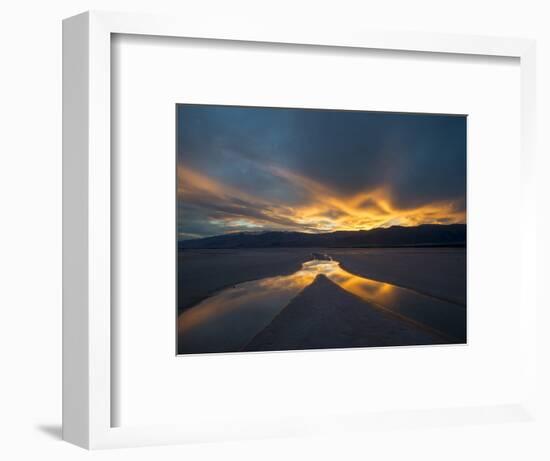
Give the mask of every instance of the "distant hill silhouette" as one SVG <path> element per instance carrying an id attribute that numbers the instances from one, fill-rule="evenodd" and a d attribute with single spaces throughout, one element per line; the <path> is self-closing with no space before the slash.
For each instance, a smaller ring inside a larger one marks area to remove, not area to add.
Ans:
<path id="1" fill-rule="evenodd" d="M 295 232 L 273 231 L 258 233 L 233 233 L 197 239 L 178 241 L 178 249 L 227 249 L 250 248 L 303 247 L 395 247 L 404 246 L 466 246 L 466 224 L 439 225 L 427 224 L 414 227 L 395 226 L 387 228 L 378 228 L 366 231 L 339 231 L 330 233 L 314 234 Z"/>

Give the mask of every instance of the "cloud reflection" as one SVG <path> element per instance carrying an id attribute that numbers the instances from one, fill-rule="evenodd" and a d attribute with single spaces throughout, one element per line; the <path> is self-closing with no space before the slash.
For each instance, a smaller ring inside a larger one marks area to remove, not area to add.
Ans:
<path id="1" fill-rule="evenodd" d="M 314 282 L 318 275 L 323 275 L 340 287 L 364 301 L 409 324 L 446 338 L 460 337 L 460 331 L 465 331 L 464 311 L 462 307 L 433 298 L 390 284 L 358 276 L 345 270 L 336 260 L 312 260 L 302 264 L 301 269 L 290 275 L 270 277 L 254 281 L 245 282 L 224 290 L 180 314 L 178 318 L 178 345 L 180 353 L 239 351 L 260 331 L 267 326 L 284 307 L 305 288 Z"/>

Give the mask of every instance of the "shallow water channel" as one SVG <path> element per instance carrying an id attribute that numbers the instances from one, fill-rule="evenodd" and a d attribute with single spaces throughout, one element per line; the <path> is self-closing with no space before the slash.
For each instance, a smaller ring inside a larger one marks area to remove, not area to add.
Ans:
<path id="1" fill-rule="evenodd" d="M 272 277 L 241 283 L 225 289 L 206 299 L 179 315 L 178 320 L 178 353 L 225 352 L 242 350 L 254 336 L 267 326 L 278 313 L 302 290 L 314 281 L 317 275 L 323 274 L 340 287 L 374 306 L 406 319 L 422 327 L 438 333 L 454 342 L 464 342 L 466 327 L 465 307 L 425 295 L 406 288 L 358 276 L 344 270 L 338 262 L 325 255 L 321 256 L 314 255 L 317 259 L 305 262 L 300 270 L 290 275 Z"/>

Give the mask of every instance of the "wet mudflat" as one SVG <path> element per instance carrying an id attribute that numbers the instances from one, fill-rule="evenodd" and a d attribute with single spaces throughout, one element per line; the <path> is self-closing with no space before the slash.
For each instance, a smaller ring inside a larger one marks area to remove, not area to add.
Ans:
<path id="1" fill-rule="evenodd" d="M 463 343 L 466 339 L 466 308 L 450 296 L 430 296 L 424 283 L 422 292 L 390 283 L 368 278 L 346 270 L 336 258 L 343 256 L 336 251 L 315 251 L 288 249 L 290 266 L 300 259 L 307 259 L 299 269 L 289 274 L 264 277 L 227 286 L 180 313 L 178 317 L 178 353 L 234 352 L 248 350 L 282 350 L 287 349 L 453 343 Z M 437 276 L 441 278 L 441 267 L 446 264 L 452 266 L 446 259 L 450 258 L 459 264 L 463 254 L 459 251 L 444 252 L 440 249 L 422 249 L 428 260 L 439 261 L 431 271 L 438 269 Z M 351 261 L 365 260 L 364 265 L 375 272 L 376 268 L 369 268 L 369 252 L 375 251 L 375 259 L 379 261 L 381 250 L 357 250 L 363 254 L 353 253 Z M 397 253 L 390 250 L 391 264 L 396 265 L 395 275 L 403 271 L 402 264 L 406 264 L 407 257 L 396 258 Z M 271 250 L 247 252 L 248 262 L 268 257 Z M 231 254 L 225 253 L 225 266 L 231 263 L 226 258 L 237 257 L 236 264 L 242 259 L 237 251 Z M 282 267 L 284 259 L 279 251 L 276 262 Z M 210 254 L 208 259 L 215 261 L 220 255 Z M 420 255 L 416 251 L 413 258 L 418 259 Z M 460 267 L 451 275 L 456 277 Z M 389 263 L 382 268 L 387 272 Z"/>

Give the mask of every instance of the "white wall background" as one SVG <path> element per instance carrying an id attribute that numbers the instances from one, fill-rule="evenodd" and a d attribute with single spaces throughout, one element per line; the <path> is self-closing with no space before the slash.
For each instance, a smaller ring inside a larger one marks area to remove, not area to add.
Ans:
<path id="1" fill-rule="evenodd" d="M 185 0 L 60 0 L 54 1 L 21 0 L 3 4 L 0 13 L 0 425 L 0 457 L 7 460 L 34 459 L 78 460 L 93 457 L 99 459 L 184 459 L 193 460 L 368 459 L 379 460 L 424 459 L 466 460 L 470 459 L 529 460 L 550 459 L 550 448 L 546 441 L 550 428 L 530 423 L 459 427 L 446 430 L 425 428 L 406 432 L 380 431 L 337 438 L 284 439 L 253 442 L 121 450 L 89 453 L 60 441 L 61 413 L 61 19 L 88 9 L 97 9 L 191 15 L 198 21 L 230 21 L 232 17 L 247 15 L 252 20 L 278 22 L 283 29 L 288 22 L 306 25 L 312 21 L 330 28 L 334 21 L 349 23 L 350 28 L 402 29 L 532 37 L 538 39 L 539 167 L 540 216 L 538 232 L 540 238 L 539 285 L 545 284 L 548 249 L 544 236 L 550 235 L 547 199 L 550 195 L 550 179 L 550 147 L 546 131 L 550 125 L 550 15 L 546 1 L 463 0 L 459 2 L 438 0 L 332 1 L 250 1 L 242 0 L 193 2 Z M 541 347 L 550 348 L 548 329 L 550 317 L 543 308 L 539 317 Z M 548 365 L 541 369 L 542 385 L 550 388 Z M 550 307 L 550 296 L 540 290 L 540 306 Z M 548 415 L 550 398 L 544 400 Z"/>

